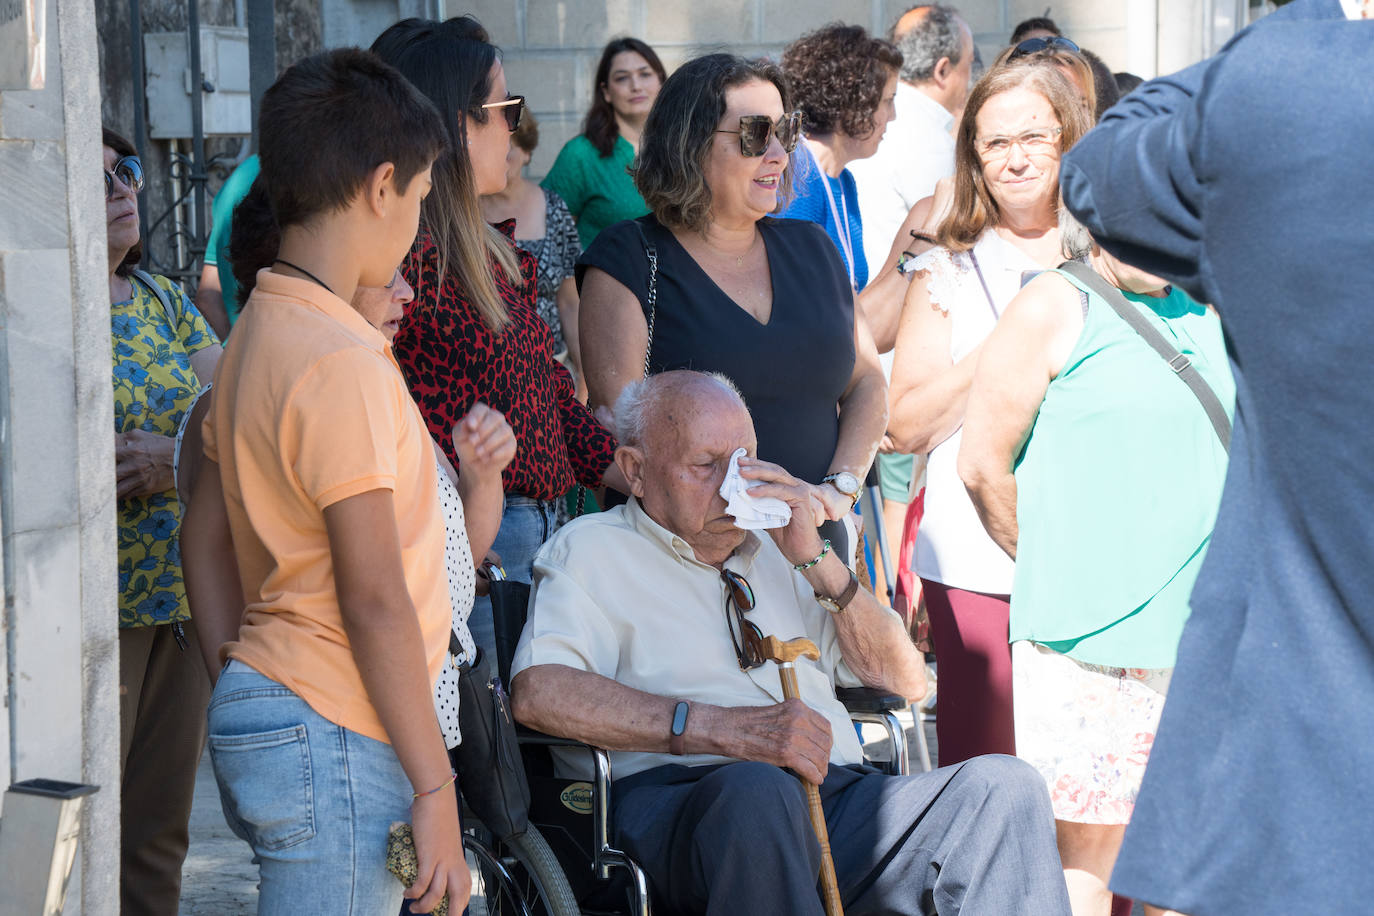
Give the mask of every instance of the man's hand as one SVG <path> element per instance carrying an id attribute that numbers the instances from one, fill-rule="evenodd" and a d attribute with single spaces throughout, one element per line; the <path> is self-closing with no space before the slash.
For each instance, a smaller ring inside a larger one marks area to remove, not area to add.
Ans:
<path id="1" fill-rule="evenodd" d="M 432 911 L 446 893 L 449 897 L 449 912 L 456 914 L 465 911 L 471 891 L 471 876 L 464 857 L 455 790 L 451 785 L 441 791 L 415 799 L 412 805 L 412 826 L 417 855 L 418 875 L 416 882 L 404 892 L 404 897 L 418 901 L 410 906 L 413 912 L 426 913 Z"/>
<path id="2" fill-rule="evenodd" d="M 799 699 L 790 699 L 771 706 L 719 708 L 724 720 L 724 743 L 729 756 L 769 763 L 791 769 L 808 782 L 818 785 L 825 779 L 833 741 L 829 720 Z M 688 732 L 690 737 L 692 723 L 690 718 Z"/>
<path id="3" fill-rule="evenodd" d="M 749 490 L 753 496 L 775 497 L 787 503 L 792 510 L 791 522 L 783 528 L 768 529 L 787 561 L 795 564 L 808 562 L 821 552 L 822 542 L 816 528 L 831 517 L 819 491 L 828 489 L 843 501 L 847 513 L 848 500 L 827 484 L 822 487 L 815 487 L 792 476 L 777 465 L 746 456 L 739 460 L 740 476 L 746 480 L 759 482 Z"/>
<path id="4" fill-rule="evenodd" d="M 137 429 L 115 436 L 116 458 L 117 498 L 122 499 L 150 496 L 174 488 L 173 461 L 175 438 Z"/>
<path id="5" fill-rule="evenodd" d="M 453 428 L 454 447 L 460 462 L 459 473 L 485 478 L 499 477 L 516 454 L 516 442 L 514 433 L 503 415 L 481 402 L 476 402 L 471 409 Z"/>

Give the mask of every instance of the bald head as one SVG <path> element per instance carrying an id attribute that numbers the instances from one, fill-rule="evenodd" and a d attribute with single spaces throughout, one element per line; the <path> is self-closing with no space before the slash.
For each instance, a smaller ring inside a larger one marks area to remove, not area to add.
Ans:
<path id="1" fill-rule="evenodd" d="M 718 494 L 734 452 L 742 447 L 752 456 L 756 445 L 754 429 L 747 407 L 732 383 L 722 376 L 684 370 L 663 373 L 628 385 L 617 400 L 615 415 L 620 445 L 615 459 L 645 513 L 656 523 L 688 542 L 701 562 L 720 563 L 743 541 L 744 533 L 726 511 L 726 501 Z"/>
<path id="2" fill-rule="evenodd" d="M 919 5 L 911 8 L 896 21 L 891 29 L 890 38 L 894 43 L 912 31 L 920 23 L 924 20 L 933 8 L 933 5 Z"/>
<path id="3" fill-rule="evenodd" d="M 681 432 L 686 420 L 711 422 L 711 417 L 743 411 L 747 416 L 747 408 L 741 395 L 729 377 L 716 373 L 705 373 L 688 370 L 673 370 L 631 383 L 622 392 L 615 405 L 616 434 L 621 444 L 643 448 L 662 442 L 663 431 Z"/>

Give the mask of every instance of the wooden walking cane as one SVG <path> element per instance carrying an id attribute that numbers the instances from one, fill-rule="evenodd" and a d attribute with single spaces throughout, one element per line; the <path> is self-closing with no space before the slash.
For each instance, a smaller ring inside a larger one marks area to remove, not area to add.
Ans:
<path id="1" fill-rule="evenodd" d="M 802 779 L 806 792 L 810 817 L 822 854 L 820 877 L 824 904 L 827 916 L 843 916 L 843 910 L 818 786 Z M 820 657 L 819 650 L 813 642 L 804 638 L 783 641 L 774 636 L 768 636 L 763 641 L 763 654 L 777 663 L 784 695 L 788 699 L 800 699 L 800 693 L 795 668 L 795 660 L 803 656 L 817 661 Z"/>

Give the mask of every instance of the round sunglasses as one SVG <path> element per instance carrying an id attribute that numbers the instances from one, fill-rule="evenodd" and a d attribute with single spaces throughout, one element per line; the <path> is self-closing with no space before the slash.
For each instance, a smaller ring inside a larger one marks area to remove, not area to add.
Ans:
<path id="1" fill-rule="evenodd" d="M 801 134 L 801 111 L 794 111 L 783 115 L 776 123 L 764 115 L 748 115 L 740 117 L 738 130 L 717 129 L 718 133 L 738 134 L 741 155 L 750 158 L 765 155 L 772 137 L 776 136 L 784 151 L 789 154 L 795 149 Z"/>
<path id="2" fill-rule="evenodd" d="M 104 170 L 105 188 L 105 196 L 107 201 L 111 200 L 114 195 L 114 182 L 116 178 L 133 193 L 137 194 L 144 189 L 144 173 L 139 158 L 135 156 L 125 156 L 116 161 L 112 170 Z"/>

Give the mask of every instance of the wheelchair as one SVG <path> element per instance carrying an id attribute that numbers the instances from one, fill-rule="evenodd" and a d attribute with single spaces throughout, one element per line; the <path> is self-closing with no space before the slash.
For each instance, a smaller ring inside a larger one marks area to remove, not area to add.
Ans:
<path id="1" fill-rule="evenodd" d="M 483 900 L 474 886 L 474 901 L 495 900 L 498 908 L 488 908 L 489 913 L 555 916 L 651 916 L 651 892 L 646 874 L 627 854 L 611 845 L 610 836 L 612 775 L 609 753 L 573 740 L 543 734 L 520 726 L 518 732 L 531 793 L 529 832 L 505 845 L 497 841 L 477 854 L 480 882 L 488 896 Z M 880 725 L 887 734 L 888 759 L 868 762 L 890 774 L 902 775 L 910 772 L 905 732 L 895 712 L 907 706 L 904 698 L 868 688 L 839 688 L 836 693 L 855 723 Z M 528 612 L 529 585 L 507 581 L 502 587 L 510 597 L 499 610 L 494 600 L 498 670 L 503 682 L 509 684 L 511 661 Z M 579 749 L 590 755 L 594 777 L 591 782 L 556 776 L 550 751 L 555 748 Z M 477 916 L 480 903 L 471 910 Z"/>

